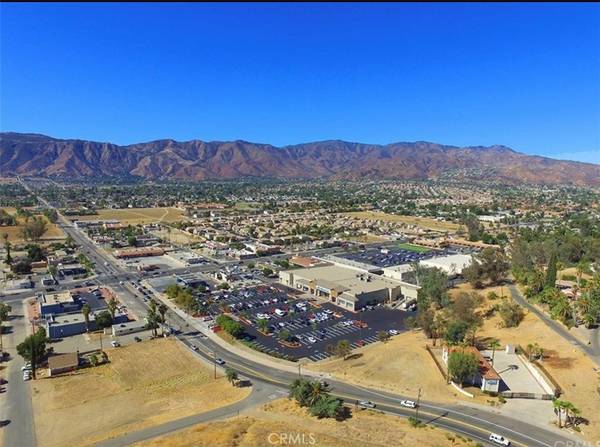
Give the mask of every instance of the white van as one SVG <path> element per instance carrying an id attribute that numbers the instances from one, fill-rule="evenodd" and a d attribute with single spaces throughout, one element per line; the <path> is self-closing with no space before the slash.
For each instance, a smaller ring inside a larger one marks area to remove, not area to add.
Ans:
<path id="1" fill-rule="evenodd" d="M 511 444 L 509 440 L 500 435 L 494 433 L 490 433 L 489 440 L 499 445 L 506 446 L 510 446 Z"/>

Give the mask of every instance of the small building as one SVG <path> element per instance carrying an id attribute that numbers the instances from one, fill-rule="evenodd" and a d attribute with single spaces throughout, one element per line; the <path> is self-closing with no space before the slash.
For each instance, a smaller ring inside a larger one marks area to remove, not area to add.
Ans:
<path id="1" fill-rule="evenodd" d="M 116 324 L 113 324 L 112 329 L 112 335 L 117 336 L 129 334 L 144 331 L 146 328 L 146 322 L 142 320 L 136 320 L 132 321 L 129 321 Z"/>
<path id="2" fill-rule="evenodd" d="M 54 376 L 63 373 L 73 371 L 77 369 L 79 365 L 79 357 L 78 353 L 66 353 L 64 354 L 60 354 L 54 355 L 48 358 L 48 372 L 49 376 Z"/>
<path id="3" fill-rule="evenodd" d="M 449 356 L 453 351 L 463 350 L 474 355 L 478 362 L 478 372 L 468 380 L 472 385 L 480 387 L 482 391 L 485 391 L 497 393 L 500 391 L 501 377 L 484 357 L 479 350 L 472 346 L 461 348 L 444 346 L 442 354 L 443 361 L 447 366 Z"/>
<path id="4" fill-rule="evenodd" d="M 80 307 L 78 303 L 75 300 L 71 292 L 67 291 L 51 293 L 42 294 L 39 298 L 40 314 L 43 316 L 54 314 L 60 314 L 77 311 Z"/>
<path id="5" fill-rule="evenodd" d="M 453 277 L 460 275 L 465 268 L 471 265 L 472 257 L 468 255 L 460 254 L 452 254 L 445 256 L 441 256 L 423 260 L 419 262 L 421 266 L 432 268 L 437 268 L 445 272 L 448 276 Z"/>
<path id="6" fill-rule="evenodd" d="M 128 259 L 140 257 L 161 256 L 164 254 L 164 250 L 162 248 L 154 247 L 141 247 L 139 248 L 135 248 L 116 250 L 115 254 L 115 258 Z"/>

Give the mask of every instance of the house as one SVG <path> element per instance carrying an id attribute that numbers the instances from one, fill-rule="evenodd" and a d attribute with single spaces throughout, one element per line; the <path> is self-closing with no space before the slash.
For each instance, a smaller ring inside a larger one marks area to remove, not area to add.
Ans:
<path id="1" fill-rule="evenodd" d="M 498 393 L 500 389 L 501 377 L 484 357 L 479 350 L 472 346 L 464 347 L 450 347 L 444 346 L 442 356 L 444 363 L 448 366 L 448 359 L 450 354 L 455 351 L 463 351 L 474 355 L 478 362 L 478 372 L 468 380 L 470 384 L 480 387 L 482 391 L 486 391 Z"/>
<path id="2" fill-rule="evenodd" d="M 64 354 L 60 354 L 49 357 L 48 362 L 48 372 L 49 376 L 54 376 L 63 373 L 76 370 L 79 365 L 79 357 L 78 353 L 68 353 Z"/>

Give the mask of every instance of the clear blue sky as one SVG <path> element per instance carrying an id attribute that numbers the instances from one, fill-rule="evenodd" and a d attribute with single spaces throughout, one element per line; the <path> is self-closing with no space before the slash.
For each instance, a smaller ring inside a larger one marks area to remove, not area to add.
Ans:
<path id="1" fill-rule="evenodd" d="M 90 139 L 124 144 L 163 138 L 217 140 L 241 139 L 280 145 L 327 139 L 339 139 L 372 143 L 424 140 L 461 146 L 503 144 L 520 151 L 600 163 L 600 4 L 513 4 L 221 4 L 1 4 L 0 128 L 4 131 L 36 132 L 58 137 Z"/>

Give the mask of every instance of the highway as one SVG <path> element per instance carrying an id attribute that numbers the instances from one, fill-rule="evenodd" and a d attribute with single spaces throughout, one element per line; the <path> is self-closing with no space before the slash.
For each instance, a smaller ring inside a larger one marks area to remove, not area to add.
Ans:
<path id="1" fill-rule="evenodd" d="M 426 398 L 420 401 L 419 416 L 422 421 L 468 437 L 485 445 L 490 445 L 488 438 L 491 432 L 500 434 L 510 439 L 515 446 L 554 447 L 561 440 L 566 445 L 575 445 L 568 433 L 561 434 L 528 424 L 527 422 L 460 404 L 446 405 L 435 403 L 435 396 L 428 396 L 426 388 L 423 393 Z M 287 390 L 290 383 L 299 375 L 286 369 L 277 368 L 234 353 L 213 341 L 195 329 L 190 316 L 185 318 L 174 312 L 168 312 L 168 322 L 169 326 L 183 329 L 181 333 L 176 335 L 178 339 L 205 362 L 212 362 L 216 356 L 222 358 L 242 376 L 252 380 L 255 385 L 261 387 L 267 385 L 283 392 Z M 129 308 L 141 318 L 145 315 L 147 305 L 141 298 L 126 286 L 119 285 L 119 281 L 134 274 L 123 269 L 116 260 L 99 249 L 84 235 L 72 226 L 63 216 L 59 214 L 61 225 L 64 231 L 86 250 L 88 257 L 96 264 L 98 271 L 96 281 L 113 288 Z M 377 404 L 377 409 L 402 417 L 415 416 L 415 411 L 400 406 L 399 401 L 406 398 L 416 400 L 416 396 L 402 396 L 357 386 L 340 381 L 327 379 L 332 389 L 332 393 L 351 405 L 358 400 L 369 400 Z M 197 423 L 198 418 L 191 418 L 188 425 L 181 423 L 165 424 L 163 430 L 143 431 L 136 436 L 136 432 L 128 434 L 121 445 L 119 439 L 112 440 L 110 446 L 124 445 L 139 440 L 168 433 Z M 200 271 L 204 268 L 219 268 L 213 265 L 188 268 L 184 270 Z M 192 350 L 191 346 L 198 346 L 198 351 Z M 51 207 L 47 202 L 40 198 L 46 206 Z"/>

